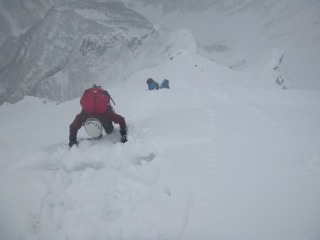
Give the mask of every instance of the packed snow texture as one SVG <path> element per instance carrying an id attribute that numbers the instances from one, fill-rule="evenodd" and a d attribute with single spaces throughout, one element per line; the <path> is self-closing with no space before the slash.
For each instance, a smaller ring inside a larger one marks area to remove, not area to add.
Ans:
<path id="1" fill-rule="evenodd" d="M 0 107 L 1 170 L 0 175 L 0 239 L 22 240 L 41 239 L 84 239 L 227 239 L 266 240 L 275 239 L 298 240 L 317 240 L 320 236 L 320 151 L 319 147 L 320 127 L 320 93 L 315 91 L 281 90 L 277 86 L 253 85 L 249 75 L 229 69 L 192 52 L 193 45 L 191 40 L 184 49 L 177 49 L 166 62 L 130 74 L 107 89 L 116 102 L 115 111 L 126 118 L 128 126 L 128 143 L 121 144 L 118 125 L 112 134 L 96 141 L 86 139 L 85 131 L 81 129 L 78 135 L 80 142 L 78 147 L 68 148 L 68 128 L 74 117 L 80 111 L 79 98 L 60 104 L 31 97 L 27 97 L 15 104 L 5 104 Z M 170 89 L 147 91 L 146 80 L 150 77 L 159 82 L 166 78 L 170 80 Z"/>

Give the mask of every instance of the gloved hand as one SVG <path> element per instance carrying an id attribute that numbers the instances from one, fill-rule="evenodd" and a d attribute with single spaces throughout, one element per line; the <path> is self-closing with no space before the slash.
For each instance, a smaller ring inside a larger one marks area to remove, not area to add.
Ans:
<path id="1" fill-rule="evenodd" d="M 78 142 L 76 141 L 70 141 L 69 143 L 69 147 L 72 147 L 74 145 L 78 145 Z"/>
<path id="2" fill-rule="evenodd" d="M 127 136 L 125 135 L 124 134 L 121 138 L 121 142 L 123 143 L 127 142 Z"/>
<path id="3" fill-rule="evenodd" d="M 127 130 L 126 129 L 122 129 L 121 131 L 120 129 L 120 133 L 122 137 L 121 138 L 121 142 L 123 143 L 127 142 Z"/>

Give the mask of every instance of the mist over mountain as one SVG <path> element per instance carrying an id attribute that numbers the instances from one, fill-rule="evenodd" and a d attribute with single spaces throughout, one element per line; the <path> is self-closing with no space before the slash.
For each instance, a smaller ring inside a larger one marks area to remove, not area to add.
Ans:
<path id="1" fill-rule="evenodd" d="M 289 0 L 277 1 L 273 0 L 266 2 L 254 0 L 206 0 L 202 1 L 190 0 L 161 1 L 145 0 L 102 1 L 98 2 L 91 1 L 43 0 L 32 1 L 2 0 L 0 4 L 0 81 L 0 102 L 16 102 L 26 95 L 38 96 L 61 101 L 77 97 L 87 83 L 103 81 L 98 77 L 108 72 L 110 82 L 121 79 L 129 70 L 133 71 L 148 67 L 154 56 L 149 55 L 147 60 L 134 61 L 138 55 L 143 56 L 144 46 L 131 46 L 143 42 L 143 34 L 152 34 L 152 24 L 162 24 L 162 30 L 168 28 L 174 32 L 181 28 L 187 28 L 197 41 L 199 54 L 237 71 L 246 72 L 257 79 L 255 86 L 277 85 L 281 88 L 290 88 L 320 90 L 318 61 L 320 61 L 320 19 L 319 15 L 320 9 L 319 1 L 312 0 L 294 1 Z M 164 30 L 160 38 L 146 48 L 153 52 L 161 44 L 159 39 L 166 40 Z M 137 66 L 137 62 L 146 62 L 145 66 Z M 180 44 L 176 44 L 177 50 Z M 133 49 L 139 48 L 139 52 Z"/>
<path id="2" fill-rule="evenodd" d="M 136 0 L 135 4 L 130 1 L 126 1 L 129 6 L 145 16 L 152 22 L 160 22 L 172 29 L 188 28 L 197 39 L 199 44 L 198 53 L 231 68 L 242 71 L 251 71 L 256 69 L 260 59 L 264 57 L 266 52 L 271 56 L 275 47 L 284 53 L 282 61 L 283 68 L 293 83 L 292 87 L 297 89 L 320 90 L 320 71 L 318 67 L 320 60 L 320 2 L 316 0 L 284 0 L 280 1 L 272 0 L 268 1 L 250 0 L 233 0 L 223 1 L 219 0 L 197 1 L 190 0 L 182 1 L 174 1 Z"/>
<path id="3" fill-rule="evenodd" d="M 19 36 L 19 40 L 15 41 L 4 41 L 6 46 L 2 48 L 2 52 L 6 51 L 8 44 L 12 44 L 12 54 L 17 47 L 17 49 L 12 59 L 8 58 L 1 65 L 0 75 L 1 83 L 0 102 L 3 103 L 4 101 L 15 102 L 26 95 L 38 96 L 37 85 L 44 80 L 62 70 L 68 61 L 75 48 L 83 36 L 89 34 L 107 34 L 113 32 L 122 30 L 132 34 L 140 34 L 151 29 L 151 24 L 142 16 L 127 8 L 122 3 L 113 3 L 82 2 L 78 1 L 52 7 L 41 20 L 31 25 L 29 29 L 23 34 Z M 11 37 L 14 40 L 14 36 L 10 35 L 6 39 Z"/>
<path id="4" fill-rule="evenodd" d="M 99 35 L 91 34 L 83 36 L 78 45 L 70 56 L 65 66 L 59 71 L 53 75 L 45 79 L 38 84 L 35 90 L 38 97 L 47 98 L 61 102 L 79 97 L 90 84 L 106 84 L 110 86 L 117 82 L 121 81 L 128 75 L 145 68 L 156 66 L 169 60 L 178 48 L 185 48 L 192 52 L 196 52 L 196 41 L 190 33 L 186 30 L 181 30 L 173 33 L 159 26 L 156 26 L 145 34 L 138 36 L 134 36 L 123 31 L 113 32 L 107 34 Z M 187 44 L 191 41 L 193 44 Z"/>

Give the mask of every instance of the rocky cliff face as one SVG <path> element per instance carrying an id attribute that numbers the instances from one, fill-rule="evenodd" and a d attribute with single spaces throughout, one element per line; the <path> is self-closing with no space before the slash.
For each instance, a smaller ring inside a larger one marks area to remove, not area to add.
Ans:
<path id="1" fill-rule="evenodd" d="M 135 41 L 137 38 L 131 36 L 122 31 L 118 32 L 113 32 L 99 35 L 89 34 L 82 37 L 74 51 L 71 53 L 67 63 L 56 73 L 40 82 L 37 86 L 35 91 L 37 96 L 51 99 L 53 100 L 62 102 L 79 96 L 92 83 L 100 84 L 100 77 L 103 75 L 108 75 L 109 83 L 116 74 L 116 73 L 112 75 L 111 72 L 116 68 L 118 69 L 121 63 L 121 59 L 128 59 L 134 48 L 136 45 Z"/>
<path id="2" fill-rule="evenodd" d="M 193 53 L 196 53 L 196 41 L 192 35 L 186 30 L 171 32 L 160 26 L 156 26 L 145 34 L 138 36 L 134 36 L 123 31 L 113 32 L 106 34 L 94 35 L 96 34 L 89 34 L 82 37 L 77 46 L 72 53 L 65 66 L 55 74 L 41 81 L 36 87 L 35 91 L 39 97 L 49 98 L 53 100 L 61 102 L 75 98 L 80 96 L 86 88 L 93 83 L 100 84 L 112 84 L 117 81 L 123 80 L 128 75 L 140 70 L 158 65 L 168 61 L 176 52 L 179 48 L 183 48 Z"/>
<path id="3" fill-rule="evenodd" d="M 90 34 L 97 35 L 107 34 L 121 30 L 132 34 L 136 34 L 148 31 L 152 25 L 142 16 L 130 10 L 120 3 L 72 2 L 53 7 L 49 10 L 43 18 L 35 23 L 22 35 L 18 38 L 13 39 L 6 44 L 13 44 L 17 50 L 12 58 L 7 58 L 1 62 L 0 77 L 1 88 L 0 97 L 0 104 L 6 101 L 11 102 L 16 102 L 26 95 L 39 96 L 39 89 L 50 88 L 44 85 L 44 81 L 54 75 L 62 71 L 77 47 L 83 36 Z M 2 47 L 0 51 L 4 52 L 6 48 Z M 41 87 L 37 86 L 41 83 Z"/>

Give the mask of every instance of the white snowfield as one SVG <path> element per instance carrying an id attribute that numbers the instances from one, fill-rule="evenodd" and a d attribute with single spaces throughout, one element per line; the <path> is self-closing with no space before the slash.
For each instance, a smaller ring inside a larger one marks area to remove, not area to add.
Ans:
<path id="1" fill-rule="evenodd" d="M 80 110 L 79 98 L 60 105 L 29 97 L 15 104 L 5 104 L 0 107 L 0 144 L 1 148 L 0 197 L 0 240 L 86 240 L 90 239 L 161 240 L 316 240 L 320 238 L 320 92 L 313 91 L 282 90 L 251 83 L 258 80 L 239 72 L 234 71 L 181 49 L 166 63 L 127 76 L 125 80 L 106 88 L 116 102 L 115 111 L 126 118 L 128 126 L 128 142 L 123 145 L 120 141 L 119 127 L 110 135 L 96 141 L 85 140 L 86 136 L 84 129 L 80 130 L 78 137 L 81 141 L 78 147 L 68 148 L 69 125 Z M 165 78 L 169 79 L 171 88 L 148 92 L 146 82 L 150 76 L 160 83 Z"/>

